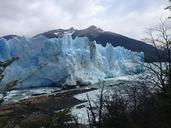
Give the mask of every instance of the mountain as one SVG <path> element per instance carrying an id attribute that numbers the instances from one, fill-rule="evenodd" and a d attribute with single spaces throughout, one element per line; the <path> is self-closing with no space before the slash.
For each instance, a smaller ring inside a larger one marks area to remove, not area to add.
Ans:
<path id="1" fill-rule="evenodd" d="M 65 34 L 68 33 L 70 33 L 71 34 L 73 38 L 78 37 L 88 37 L 90 41 L 94 41 L 95 40 L 98 44 L 102 44 L 104 47 L 107 43 L 107 42 L 111 43 L 113 47 L 120 46 L 121 46 L 127 49 L 138 52 L 144 52 L 145 56 L 145 60 L 146 62 L 150 62 L 159 61 L 157 55 L 155 54 L 156 52 L 156 48 L 151 45 L 128 37 L 115 33 L 107 31 L 105 31 L 95 26 L 91 26 L 85 29 L 79 30 L 73 28 L 67 29 L 58 29 L 42 33 L 35 36 L 36 37 L 40 35 L 42 35 L 48 38 L 61 37 Z"/>
<path id="2" fill-rule="evenodd" d="M 7 40 L 9 40 L 15 38 L 21 38 L 21 36 L 15 35 L 9 35 L 1 37 Z"/>

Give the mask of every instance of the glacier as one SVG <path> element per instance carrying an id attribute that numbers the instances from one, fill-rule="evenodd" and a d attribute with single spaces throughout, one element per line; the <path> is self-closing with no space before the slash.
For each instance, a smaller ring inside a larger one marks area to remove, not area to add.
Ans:
<path id="1" fill-rule="evenodd" d="M 53 86 L 57 87 L 66 86 L 71 86 L 79 84 L 85 84 L 87 85 L 97 83 L 100 81 L 110 78 L 127 75 L 133 73 L 139 73 L 143 72 L 144 52 L 133 52 L 122 47 L 113 47 L 109 42 L 104 46 L 98 44 L 94 41 L 89 41 L 88 37 L 76 37 L 74 40 L 70 34 L 66 34 L 61 38 L 53 38 L 49 39 L 43 36 L 39 36 L 34 38 L 29 38 L 25 37 L 19 38 L 15 38 L 8 40 L 0 38 L 0 61 L 4 62 L 10 59 L 14 58 L 18 58 L 12 64 L 7 67 L 3 73 L 3 79 L 1 80 L 0 87 L 1 89 L 10 83 L 15 82 L 15 88 L 19 89 L 39 87 L 45 87 Z"/>

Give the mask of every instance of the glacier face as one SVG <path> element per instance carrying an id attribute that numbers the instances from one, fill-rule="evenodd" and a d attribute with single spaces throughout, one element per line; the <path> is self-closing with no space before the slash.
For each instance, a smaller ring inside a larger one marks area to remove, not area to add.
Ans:
<path id="1" fill-rule="evenodd" d="M 77 37 L 74 39 L 72 39 L 71 35 L 66 34 L 61 38 L 56 38 L 48 39 L 44 36 L 40 36 L 35 38 L 20 38 L 22 39 L 15 38 L 8 40 L 8 41 L 0 37 L 0 61 L 5 61 L 15 57 L 19 58 L 10 65 L 6 69 L 3 73 L 4 77 L 0 84 L 1 88 L 13 81 L 17 81 L 15 88 L 26 88 L 47 86 L 51 86 L 76 85 L 77 83 L 86 84 L 92 84 L 105 79 L 128 74 L 133 73 L 139 73 L 143 71 L 143 67 L 144 55 L 141 51 L 141 53 L 134 52 L 127 50 L 122 47 L 114 47 L 109 43 L 104 47 L 101 45 L 96 43 L 95 41 L 91 42 L 85 37 Z"/>

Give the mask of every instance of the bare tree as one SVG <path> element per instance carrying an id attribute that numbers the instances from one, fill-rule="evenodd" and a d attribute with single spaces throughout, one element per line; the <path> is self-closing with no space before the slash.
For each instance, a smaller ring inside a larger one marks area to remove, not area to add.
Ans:
<path id="1" fill-rule="evenodd" d="M 171 78 L 171 72 L 170 74 L 171 68 L 171 27 L 168 20 L 160 20 L 160 24 L 157 26 L 153 28 L 149 29 L 148 33 L 149 37 L 145 39 L 145 41 L 152 44 L 155 48 L 155 54 L 156 54 L 158 58 L 158 62 L 147 63 L 145 66 L 150 73 L 152 78 L 151 80 L 154 84 L 154 85 L 160 89 L 164 92 L 166 93 L 167 92 L 170 90 Z"/>
<path id="2" fill-rule="evenodd" d="M 94 101 L 87 95 L 88 104 L 88 108 L 87 115 L 88 113 L 89 126 L 90 128 L 94 126 L 98 128 L 102 128 L 103 127 L 102 125 L 103 121 L 102 123 L 103 119 L 103 115 L 104 101 L 103 102 L 105 94 L 104 87 L 104 80 L 102 83 L 102 87 L 100 93 L 97 97 L 98 97 L 97 101 Z M 93 105 L 92 103 L 93 102 Z"/>

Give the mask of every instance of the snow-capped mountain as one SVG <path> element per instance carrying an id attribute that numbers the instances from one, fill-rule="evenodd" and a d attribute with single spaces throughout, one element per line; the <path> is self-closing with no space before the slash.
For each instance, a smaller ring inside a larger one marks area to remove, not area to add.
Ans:
<path id="1" fill-rule="evenodd" d="M 8 40 L 14 38 L 21 38 L 21 36 L 15 35 L 6 35 L 8 36 L 3 36 L 4 39 Z"/>
<path id="2" fill-rule="evenodd" d="M 71 34 L 73 39 L 77 37 L 88 37 L 90 41 L 94 41 L 94 40 L 98 43 L 96 44 L 101 44 L 104 46 L 106 46 L 107 42 L 110 42 L 114 47 L 121 46 L 129 50 L 137 52 L 144 52 L 145 58 L 145 62 L 154 62 L 163 61 L 167 60 L 163 57 L 159 61 L 159 59 L 156 53 L 156 50 L 158 50 L 159 54 L 163 55 L 164 57 L 164 52 L 161 50 L 157 49 L 151 45 L 125 36 L 115 33 L 103 30 L 100 28 L 93 25 L 85 29 L 79 30 L 72 27 L 68 29 L 58 29 L 49 31 L 35 35 L 34 37 L 38 37 L 38 36 L 42 35 L 50 39 L 50 38 L 54 38 L 63 37 L 64 34 Z M 22 38 L 21 36 L 15 35 L 10 35 L 2 37 L 6 39 L 8 40 L 14 37 Z"/>
<path id="3" fill-rule="evenodd" d="M 155 62 L 159 61 L 157 56 L 156 53 L 156 48 L 155 48 L 151 45 L 148 44 L 141 41 L 140 41 L 133 39 L 127 37 L 119 34 L 103 30 L 98 27 L 92 25 L 92 26 L 89 27 L 85 29 L 79 30 L 73 28 L 67 29 L 59 29 L 46 32 L 37 35 L 34 37 L 42 35 L 48 38 L 61 37 L 66 33 L 70 33 L 71 34 L 73 38 L 78 37 L 88 37 L 90 41 L 94 41 L 95 40 L 98 44 L 102 44 L 104 47 L 109 41 L 114 47 L 118 46 L 121 46 L 132 51 L 139 52 L 144 52 L 145 57 L 145 61 L 148 62 Z M 161 53 L 162 55 L 162 52 Z"/>
<path id="4" fill-rule="evenodd" d="M 48 38 L 42 35 L 32 38 L 14 38 L 7 40 L 3 38 L 0 38 L 0 61 L 5 61 L 15 57 L 19 58 L 6 68 L 6 69 L 3 73 L 4 77 L 0 84 L 1 89 L 6 85 L 13 84 L 15 83 L 15 88 L 27 88 L 34 87 L 51 86 L 76 85 L 77 83 L 86 84 L 92 84 L 108 78 L 125 75 L 132 73 L 139 73 L 143 71 L 144 56 L 143 52 L 133 52 L 122 47 L 113 47 L 111 44 L 107 43 L 105 47 L 100 44 L 97 44 L 96 41 L 91 41 L 86 37 L 77 37 L 73 39 L 71 33 L 74 32 L 74 28 L 69 30 L 60 33 L 66 33 L 60 38 Z M 56 32 L 53 34 L 58 36 L 62 34 Z"/>
<path id="5" fill-rule="evenodd" d="M 77 37 L 75 36 L 81 37 L 85 37 L 85 36 L 89 38 L 88 34 L 95 36 L 96 36 L 97 33 L 99 33 L 103 32 L 103 30 L 93 25 L 85 29 L 81 30 L 74 29 L 73 27 L 72 27 L 68 29 L 58 29 L 42 33 L 35 36 L 36 37 L 42 35 L 48 38 L 52 38 L 57 37 L 55 38 L 62 37 L 63 37 L 63 35 L 67 33 L 72 35 L 73 38 Z"/>

